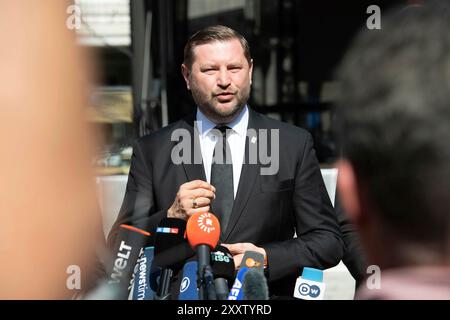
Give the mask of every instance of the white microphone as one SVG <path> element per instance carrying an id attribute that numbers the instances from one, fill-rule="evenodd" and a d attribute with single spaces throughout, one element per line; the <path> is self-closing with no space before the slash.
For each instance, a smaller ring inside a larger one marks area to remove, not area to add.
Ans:
<path id="1" fill-rule="evenodd" d="M 325 291 L 325 283 L 323 283 L 323 271 L 315 268 L 304 267 L 302 275 L 297 279 L 294 291 L 294 297 L 305 300 L 323 300 Z"/>

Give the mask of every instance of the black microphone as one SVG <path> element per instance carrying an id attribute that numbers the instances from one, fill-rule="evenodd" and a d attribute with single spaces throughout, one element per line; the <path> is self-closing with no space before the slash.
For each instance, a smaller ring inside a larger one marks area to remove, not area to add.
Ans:
<path id="1" fill-rule="evenodd" d="M 182 267 L 182 260 L 178 259 L 171 259 L 170 264 L 168 263 L 167 258 L 168 257 L 167 252 L 171 252 L 171 255 L 176 256 L 176 252 L 171 251 L 178 246 L 182 245 L 185 241 L 186 221 L 174 218 L 163 218 L 161 221 L 156 230 L 154 253 L 154 264 L 162 269 L 161 272 L 158 289 L 154 299 L 159 300 L 171 300 L 170 286 L 174 270 Z"/>
<path id="2" fill-rule="evenodd" d="M 228 249 L 223 246 L 219 245 L 215 247 L 215 251 L 211 253 L 211 265 L 213 272 L 217 298 L 219 300 L 227 300 L 229 292 L 229 284 L 232 284 L 234 281 L 234 275 L 235 271 L 234 260 L 232 255 Z"/>
<path id="3" fill-rule="evenodd" d="M 178 268 L 180 264 L 188 260 L 195 255 L 195 252 L 187 241 L 186 241 L 176 245 L 175 246 L 164 251 L 159 253 L 157 257 L 153 257 L 156 259 L 156 263 L 153 265 L 160 266 L 175 266 Z"/>
<path id="4" fill-rule="evenodd" d="M 146 269 L 152 265 L 153 265 L 154 247 L 154 243 L 155 237 L 154 233 L 148 236 L 146 242 L 143 247 L 142 247 L 138 256 L 137 261 L 134 267 L 128 289 L 130 295 L 129 295 L 128 299 L 134 300 L 133 295 L 135 295 L 135 288 L 140 285 L 135 283 L 137 282 L 142 281 L 142 268 Z M 149 260 L 144 265 L 143 260 Z M 158 275 L 159 277 L 159 272 Z"/>
<path id="5" fill-rule="evenodd" d="M 150 235 L 148 232 L 128 225 L 122 224 L 119 229 L 119 231 L 115 245 L 113 247 L 114 249 L 113 262 L 108 266 L 109 268 L 107 272 L 108 276 L 108 283 L 110 286 L 114 286 L 114 289 L 117 293 L 117 299 L 127 299 L 129 292 L 129 284 L 133 274 L 134 268 L 141 250 L 145 245 Z"/>
<path id="6" fill-rule="evenodd" d="M 268 293 L 268 288 L 267 281 L 264 275 L 263 271 L 255 268 L 249 268 L 247 272 L 246 272 L 244 276 L 243 287 L 243 300 L 269 300 Z"/>

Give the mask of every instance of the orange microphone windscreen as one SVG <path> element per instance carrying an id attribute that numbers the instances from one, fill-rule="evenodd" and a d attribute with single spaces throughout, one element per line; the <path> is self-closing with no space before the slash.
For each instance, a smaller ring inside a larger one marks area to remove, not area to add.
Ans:
<path id="1" fill-rule="evenodd" d="M 220 235 L 220 224 L 216 216 L 210 213 L 196 213 L 189 218 L 186 229 L 188 241 L 192 248 L 195 249 L 199 245 L 203 244 L 208 245 L 211 249 L 215 248 L 218 242 Z"/>
<path id="2" fill-rule="evenodd" d="M 124 224 L 121 224 L 120 227 L 121 228 L 133 231 L 141 234 L 146 236 L 150 236 L 152 235 L 148 232 L 144 230 L 140 229 L 139 228 Z"/>

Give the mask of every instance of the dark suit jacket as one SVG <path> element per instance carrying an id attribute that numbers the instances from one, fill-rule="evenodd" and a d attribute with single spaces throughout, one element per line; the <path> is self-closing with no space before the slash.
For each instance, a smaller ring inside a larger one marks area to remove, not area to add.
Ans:
<path id="1" fill-rule="evenodd" d="M 269 288 L 272 295 L 292 296 L 296 278 L 300 275 L 304 266 L 314 267 L 324 269 L 336 265 L 343 256 L 343 243 L 338 223 L 323 181 L 318 162 L 316 158 L 311 135 L 304 130 L 272 119 L 249 109 L 249 129 L 267 129 L 269 136 L 271 129 L 279 129 L 279 169 L 276 175 L 260 175 L 260 169 L 264 164 L 249 164 L 249 138 L 246 142 L 246 157 L 242 169 L 237 193 L 228 226 L 221 238 L 222 243 L 250 242 L 267 250 L 269 269 Z M 180 142 L 171 141 L 171 134 L 176 129 L 184 129 L 195 139 L 190 139 L 191 145 L 198 142 L 198 136 L 194 135 L 193 116 L 174 123 L 138 140 L 134 146 L 132 160 L 125 197 L 117 220 L 109 236 L 109 244 L 113 243 L 120 224 L 124 223 L 142 227 L 155 228 L 162 218 L 166 217 L 167 211 L 172 204 L 180 185 L 189 181 L 199 179 L 206 181 L 203 164 L 174 164 L 171 160 L 172 149 Z M 263 139 L 259 137 L 256 141 L 258 148 Z M 197 156 L 201 152 L 197 148 Z M 194 151 L 190 158 L 194 159 Z M 295 232 L 299 237 L 294 238 Z"/>

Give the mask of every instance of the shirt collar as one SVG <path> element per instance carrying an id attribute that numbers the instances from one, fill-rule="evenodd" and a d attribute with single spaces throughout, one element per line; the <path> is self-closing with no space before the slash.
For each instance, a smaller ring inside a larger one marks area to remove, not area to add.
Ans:
<path id="1" fill-rule="evenodd" d="M 246 135 L 246 131 L 248 126 L 249 114 L 247 104 L 237 118 L 227 125 L 228 126 L 241 137 Z M 201 112 L 199 108 L 197 109 L 196 121 L 201 123 L 201 125 L 197 127 L 201 136 L 203 137 L 207 136 L 210 131 L 217 125 L 210 120 Z"/>

